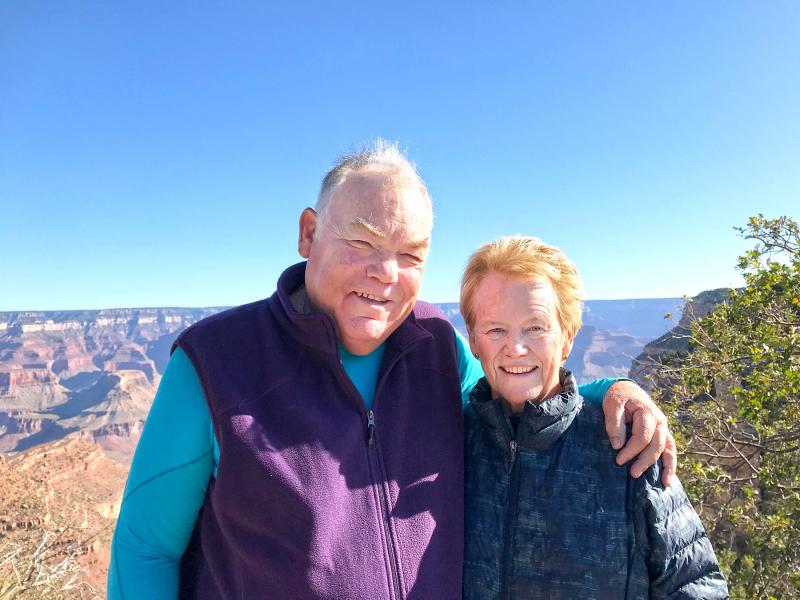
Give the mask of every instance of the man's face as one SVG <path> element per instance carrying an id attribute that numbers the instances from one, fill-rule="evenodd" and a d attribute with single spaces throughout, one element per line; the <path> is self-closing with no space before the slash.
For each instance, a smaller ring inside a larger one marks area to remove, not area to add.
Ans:
<path id="1" fill-rule="evenodd" d="M 347 350 L 358 355 L 367 354 L 376 348 L 399 326 L 412 310 L 418 294 L 429 246 L 432 218 L 430 206 L 419 190 L 379 169 L 367 168 L 351 176 L 335 190 L 323 219 L 319 220 L 314 212 L 308 209 L 301 215 L 299 249 L 301 255 L 308 259 L 305 278 L 306 289 L 310 299 L 316 306 L 333 318 L 339 338 Z"/>

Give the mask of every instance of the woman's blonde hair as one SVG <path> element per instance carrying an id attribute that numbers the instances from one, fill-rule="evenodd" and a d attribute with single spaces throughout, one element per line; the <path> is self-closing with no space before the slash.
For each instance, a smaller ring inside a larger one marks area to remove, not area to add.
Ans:
<path id="1" fill-rule="evenodd" d="M 472 329 L 475 323 L 474 300 L 478 287 L 485 276 L 494 273 L 521 280 L 534 279 L 547 279 L 554 289 L 558 300 L 556 310 L 560 326 L 570 339 L 574 338 L 581 326 L 583 292 L 582 283 L 576 267 L 559 248 L 546 244 L 536 237 L 522 236 L 507 236 L 482 245 L 471 256 L 466 266 L 461 280 L 460 309 L 468 328 Z"/>

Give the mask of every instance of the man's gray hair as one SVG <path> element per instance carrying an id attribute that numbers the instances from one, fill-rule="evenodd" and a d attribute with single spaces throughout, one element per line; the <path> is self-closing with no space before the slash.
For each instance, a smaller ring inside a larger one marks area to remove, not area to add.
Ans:
<path id="1" fill-rule="evenodd" d="M 418 173 L 415 165 L 400 148 L 396 142 L 390 142 L 382 138 L 378 138 L 361 146 L 357 151 L 341 156 L 330 170 L 324 176 L 315 207 L 319 220 L 323 221 L 331 199 L 337 188 L 356 172 L 369 167 L 379 168 L 396 177 L 406 187 L 417 187 L 430 206 L 431 202 L 426 184 Z"/>

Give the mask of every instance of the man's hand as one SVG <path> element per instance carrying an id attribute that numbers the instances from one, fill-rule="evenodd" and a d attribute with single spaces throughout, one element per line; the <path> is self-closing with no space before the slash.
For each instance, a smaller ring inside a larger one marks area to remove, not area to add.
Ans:
<path id="1" fill-rule="evenodd" d="M 637 478 L 661 456 L 663 467 L 661 479 L 664 486 L 669 486 L 677 465 L 677 455 L 675 441 L 668 429 L 666 416 L 636 383 L 629 381 L 617 381 L 606 392 L 603 402 L 606 429 L 613 448 L 618 450 L 622 447 L 616 458 L 617 464 L 622 465 L 638 456 L 630 469 L 631 476 Z M 626 422 L 633 422 L 631 437 L 624 446 L 626 435 Z"/>

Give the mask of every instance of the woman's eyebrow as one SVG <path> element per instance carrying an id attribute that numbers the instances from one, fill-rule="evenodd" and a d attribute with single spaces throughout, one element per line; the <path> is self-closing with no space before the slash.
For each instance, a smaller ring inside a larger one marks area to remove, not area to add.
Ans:
<path id="1" fill-rule="evenodd" d="M 483 326 L 506 325 L 505 324 L 505 323 L 501 321 L 495 320 L 486 320 L 488 321 L 483 321 L 479 323 Z"/>

